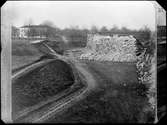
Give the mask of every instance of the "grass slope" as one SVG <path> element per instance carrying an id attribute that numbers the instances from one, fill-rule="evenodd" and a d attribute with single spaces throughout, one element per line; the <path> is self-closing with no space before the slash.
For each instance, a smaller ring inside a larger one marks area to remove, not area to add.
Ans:
<path id="1" fill-rule="evenodd" d="M 42 57 L 42 53 L 40 53 L 35 47 L 30 44 L 28 40 L 12 40 L 12 69 L 15 69 L 23 66 L 33 62 L 34 61 L 40 58 L 41 55 Z"/>
<path id="2" fill-rule="evenodd" d="M 16 112 L 24 109 L 24 108 L 32 106 L 44 100 L 46 100 L 51 97 L 68 88 L 74 83 L 74 78 L 71 67 L 69 67 L 65 62 L 58 60 L 53 61 L 55 62 L 51 62 L 48 64 L 38 68 L 29 73 L 25 76 L 22 76 L 18 79 L 12 83 L 12 105 L 13 113 L 17 113 Z"/>

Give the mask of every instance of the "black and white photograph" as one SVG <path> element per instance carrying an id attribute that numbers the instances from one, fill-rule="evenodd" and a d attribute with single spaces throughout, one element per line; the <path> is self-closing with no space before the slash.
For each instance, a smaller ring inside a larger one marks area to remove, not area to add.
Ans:
<path id="1" fill-rule="evenodd" d="M 166 115 L 166 111 L 167 105 L 165 100 L 167 88 L 164 74 L 166 74 L 166 11 L 157 1 L 6 1 L 1 7 L 1 118 L 3 122 L 8 123 L 156 123 Z"/>

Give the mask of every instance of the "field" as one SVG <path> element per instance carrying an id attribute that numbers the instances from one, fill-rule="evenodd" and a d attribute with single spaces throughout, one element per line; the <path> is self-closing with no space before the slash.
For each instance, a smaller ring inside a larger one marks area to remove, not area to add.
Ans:
<path id="1" fill-rule="evenodd" d="M 41 55 L 42 57 L 42 53 L 40 53 L 35 47 L 30 44 L 28 40 L 12 40 L 12 69 L 15 69 L 25 65 L 31 63 L 36 60 L 40 58 Z"/>
<path id="2" fill-rule="evenodd" d="M 12 58 L 12 69 L 16 69 L 25 65 L 32 63 L 34 61 L 39 59 L 39 57 L 37 56 L 17 56 L 13 55 Z"/>
<path id="3" fill-rule="evenodd" d="M 54 123 L 79 123 L 77 122 L 86 123 L 124 123 L 149 122 L 153 120 L 153 114 L 146 112 L 148 104 L 148 101 L 146 97 L 146 90 L 145 86 L 138 84 L 136 69 L 135 64 L 117 63 L 106 62 L 104 63 L 96 62 L 92 62 L 88 61 L 90 62 L 83 62 L 90 70 L 93 75 L 96 79 L 98 87 L 84 100 L 83 100 L 72 107 L 66 110 L 65 112 L 55 116 L 51 118 L 47 121 L 45 122 Z"/>

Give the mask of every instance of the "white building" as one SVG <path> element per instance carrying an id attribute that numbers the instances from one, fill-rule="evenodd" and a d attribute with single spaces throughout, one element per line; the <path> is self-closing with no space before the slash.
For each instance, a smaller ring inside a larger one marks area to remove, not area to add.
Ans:
<path id="1" fill-rule="evenodd" d="M 27 27 L 22 27 L 20 28 L 19 29 L 19 37 L 22 38 L 28 38 L 28 34 L 27 36 L 29 28 Z"/>
<path id="2" fill-rule="evenodd" d="M 51 27 L 44 25 L 25 25 L 27 26 L 23 26 L 19 28 L 19 33 L 20 31 L 19 36 L 21 38 L 46 38 L 48 34 L 47 31 L 48 33 L 48 29 Z"/>

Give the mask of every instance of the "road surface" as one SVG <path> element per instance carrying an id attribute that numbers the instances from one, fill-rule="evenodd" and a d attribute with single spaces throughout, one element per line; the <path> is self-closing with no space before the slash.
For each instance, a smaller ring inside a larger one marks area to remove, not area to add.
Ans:
<path id="1" fill-rule="evenodd" d="M 79 72 L 83 74 L 87 82 L 87 86 L 86 89 L 82 90 L 84 91 L 81 90 L 82 92 L 78 94 L 77 92 L 76 95 L 74 95 L 69 101 L 67 98 L 67 101 L 61 102 L 63 103 L 59 106 L 58 107 L 56 106 L 52 108 L 54 110 L 52 110 L 41 117 L 34 120 L 33 122 L 37 123 L 41 122 L 54 115 L 58 112 L 71 106 L 72 106 L 73 103 L 75 102 L 75 103 L 82 99 L 84 99 L 91 91 L 92 90 L 96 87 L 96 82 L 94 78 L 90 72 L 85 68 L 87 67 L 85 67 L 80 63 L 79 63 L 75 64 L 75 65 Z"/>
<path id="2" fill-rule="evenodd" d="M 83 75 L 87 84 L 86 88 L 84 88 L 57 102 L 57 101 L 47 104 L 44 106 L 29 113 L 25 116 L 13 122 L 36 123 L 42 122 L 46 120 L 50 117 L 56 114 L 56 113 L 61 111 L 71 106 L 75 103 L 82 99 L 83 99 L 95 88 L 96 84 L 96 82 L 94 78 L 85 65 L 79 62 L 73 58 L 71 58 L 70 56 L 70 60 L 78 71 Z M 40 65 L 47 62 L 43 61 L 39 63 L 36 63 L 30 66 L 30 68 L 25 68 L 12 76 L 12 80 L 13 80 L 17 79 L 20 75 L 25 73 L 29 71 L 31 68 L 32 70 L 35 65 Z M 54 54 L 57 58 L 62 60 L 66 62 L 69 60 L 69 58 L 67 57 L 61 56 L 57 54 Z"/>

